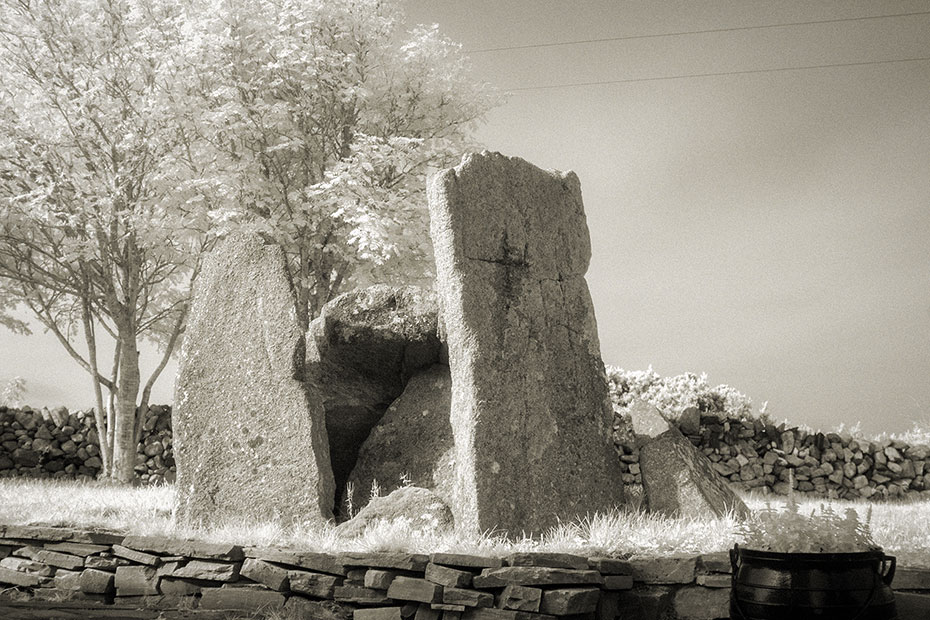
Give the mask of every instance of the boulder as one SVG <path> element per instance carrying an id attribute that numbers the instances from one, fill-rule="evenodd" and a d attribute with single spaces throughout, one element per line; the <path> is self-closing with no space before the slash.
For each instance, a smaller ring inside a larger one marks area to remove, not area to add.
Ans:
<path id="1" fill-rule="evenodd" d="M 454 522 L 453 514 L 448 504 L 430 490 L 418 487 L 408 486 L 396 490 L 386 496 L 374 498 L 357 514 L 351 519 L 339 525 L 336 529 L 341 535 L 349 537 L 361 535 L 370 526 L 379 521 L 394 522 L 402 519 L 408 521 L 413 528 L 419 530 L 431 530 L 452 529 Z"/>
<path id="2" fill-rule="evenodd" d="M 650 511 L 671 516 L 694 516 L 711 514 L 722 516 L 732 511 L 739 517 L 748 517 L 751 513 L 747 506 L 730 488 L 726 480 L 716 472 L 710 460 L 683 435 L 673 423 L 669 422 L 657 408 L 641 400 L 634 400 L 627 412 L 631 418 L 637 445 L 639 449 L 639 463 L 646 506 Z"/>
<path id="3" fill-rule="evenodd" d="M 612 414 L 591 299 L 584 277 L 592 251 L 576 174 L 544 171 L 523 160 L 488 152 L 466 155 L 458 167 L 437 173 L 428 187 L 431 229 L 437 272 L 437 288 L 448 344 L 452 383 L 451 421 L 455 447 L 456 484 L 452 502 L 458 525 L 470 532 L 493 530 L 534 535 L 565 521 L 612 509 L 624 502 L 620 468 L 610 443 Z"/>
<path id="4" fill-rule="evenodd" d="M 328 302 L 310 325 L 307 334 L 306 381 L 322 395 L 336 490 L 336 508 L 340 509 L 346 482 L 354 467 L 360 447 L 393 401 L 401 394 L 410 378 L 419 370 L 440 361 L 436 295 L 428 290 L 413 286 L 378 285 L 348 292 Z"/>
<path id="5" fill-rule="evenodd" d="M 448 501 L 452 488 L 452 460 L 453 448 L 452 429 L 449 421 L 451 393 L 451 379 L 448 365 L 436 364 L 412 377 L 401 396 L 394 401 L 371 432 L 359 451 L 358 460 L 348 480 L 354 491 L 352 501 L 354 507 L 361 508 L 367 504 L 374 482 L 380 489 L 381 494 L 386 494 L 406 484 L 429 489 Z"/>
<path id="6" fill-rule="evenodd" d="M 295 296 L 287 273 L 283 251 L 277 246 L 265 244 L 259 237 L 235 233 L 219 243 L 206 259 L 194 291 L 177 378 L 174 414 L 174 451 L 177 469 L 178 521 L 185 524 L 216 523 L 224 519 L 302 521 L 331 517 L 334 490 L 323 411 L 319 396 L 304 384 L 304 335 L 297 321 Z"/>

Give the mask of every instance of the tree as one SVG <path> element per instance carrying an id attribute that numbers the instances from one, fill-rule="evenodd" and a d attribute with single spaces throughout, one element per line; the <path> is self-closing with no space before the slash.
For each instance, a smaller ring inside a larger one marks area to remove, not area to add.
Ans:
<path id="1" fill-rule="evenodd" d="M 377 0 L 219 0 L 198 5 L 199 14 L 192 16 L 186 55 L 196 64 L 202 103 L 191 107 L 190 122 L 207 145 L 199 154 L 217 173 L 209 180 L 219 197 L 233 208 L 233 222 L 264 234 L 285 249 L 298 300 L 298 319 L 305 328 L 326 301 L 349 286 L 375 281 L 430 279 L 432 263 L 425 195 L 426 179 L 430 169 L 455 163 L 468 146 L 468 130 L 498 101 L 487 85 L 472 82 L 461 48 L 440 35 L 436 26 L 403 31 L 403 17 L 394 3 Z"/>
<path id="2" fill-rule="evenodd" d="M 203 207 L 189 181 L 203 174 L 186 155 L 190 142 L 170 105 L 176 94 L 177 57 L 181 14 L 177 5 L 159 0 L 4 0 L 0 6 L 0 311 L 22 302 L 92 378 L 97 406 L 95 414 L 105 473 L 122 482 L 132 481 L 139 422 L 136 414 L 145 410 L 151 389 L 181 337 L 191 283 L 196 274 L 198 257 L 209 241 Z M 160 343 L 162 359 L 143 386 L 138 358 L 141 337 Z M 102 336 L 116 341 L 108 373 L 97 356 Z M 22 331 L 28 328 L 6 313 L 2 323 Z M 103 388 L 107 390 L 109 407 L 104 406 Z"/>
<path id="3" fill-rule="evenodd" d="M 0 0 L 0 325 L 26 330 L 8 311 L 23 303 L 92 379 L 97 404 L 96 419 L 106 473 L 119 480 L 131 481 L 140 420 L 152 388 L 182 336 L 191 288 L 203 253 L 217 236 L 232 228 L 257 231 L 285 248 L 298 298 L 297 314 L 304 327 L 330 297 L 351 284 L 431 275 L 424 186 L 429 169 L 454 162 L 467 145 L 468 129 L 497 101 L 486 86 L 470 82 L 461 50 L 430 27 L 403 32 L 401 15 L 393 3 L 371 0 Z M 162 360 L 143 385 L 138 362 L 140 339 L 154 340 L 162 349 Z M 109 336 L 116 344 L 109 365 L 99 360 L 98 345 Z"/>

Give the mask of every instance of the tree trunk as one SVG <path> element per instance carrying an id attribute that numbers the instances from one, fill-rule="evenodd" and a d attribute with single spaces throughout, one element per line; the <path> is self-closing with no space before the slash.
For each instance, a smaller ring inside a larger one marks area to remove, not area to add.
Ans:
<path id="1" fill-rule="evenodd" d="M 118 345 L 120 349 L 120 374 L 117 395 L 113 448 L 113 459 L 112 478 L 122 483 L 132 484 L 135 479 L 134 467 L 137 450 L 135 438 L 136 412 L 136 401 L 140 385 L 140 379 L 138 350 L 134 333 L 125 333 L 120 329 Z"/>

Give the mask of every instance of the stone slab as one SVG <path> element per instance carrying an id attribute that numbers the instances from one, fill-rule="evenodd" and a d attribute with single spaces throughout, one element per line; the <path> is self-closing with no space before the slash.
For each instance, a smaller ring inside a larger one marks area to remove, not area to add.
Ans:
<path id="1" fill-rule="evenodd" d="M 395 577 L 387 591 L 387 596 L 393 600 L 414 601 L 428 603 L 436 603 L 441 602 L 443 587 L 424 579 L 406 577 Z"/>
<path id="2" fill-rule="evenodd" d="M 440 585 L 455 588 L 466 588 L 471 585 L 473 577 L 473 573 L 431 563 L 425 568 L 425 577 L 427 580 Z"/>
<path id="3" fill-rule="evenodd" d="M 36 587 L 42 582 L 42 578 L 38 575 L 22 572 L 4 567 L 0 567 L 0 584 L 6 584 L 24 587 Z"/>
<path id="4" fill-rule="evenodd" d="M 576 570 L 541 567 L 524 567 L 506 567 L 495 569 L 484 569 L 480 575 L 474 577 L 472 585 L 476 588 L 487 588 L 504 587 L 509 584 L 530 586 L 582 585 L 591 584 L 600 586 L 603 582 L 603 577 L 598 572 L 589 570 Z"/>
<path id="5" fill-rule="evenodd" d="M 78 571 L 62 569 L 58 569 L 55 574 L 54 581 L 55 589 L 66 591 L 81 591 L 81 586 L 80 582 L 82 571 Z"/>
<path id="6" fill-rule="evenodd" d="M 732 566 L 728 552 L 715 552 L 701 555 L 698 561 L 698 569 L 705 572 L 716 573 L 726 573 L 728 574 L 732 572 Z"/>
<path id="7" fill-rule="evenodd" d="M 128 565 L 129 561 L 123 558 L 111 557 L 88 556 L 84 560 L 84 567 L 110 571 L 115 571 L 117 567 Z"/>
<path id="8" fill-rule="evenodd" d="M 65 542 L 61 543 L 48 543 L 43 546 L 50 551 L 65 553 L 85 557 L 110 550 L 110 545 L 98 545 L 82 543 Z"/>
<path id="9" fill-rule="evenodd" d="M 399 574 L 397 571 L 384 570 L 380 569 L 369 569 L 365 572 L 364 581 L 364 586 L 369 588 L 387 590 L 392 582 Z"/>
<path id="10" fill-rule="evenodd" d="M 210 581 L 227 582 L 231 582 L 236 581 L 239 575 L 239 565 L 234 563 L 209 562 L 201 560 L 192 560 L 185 565 L 173 571 L 170 576 L 181 578 L 198 579 Z"/>
<path id="11" fill-rule="evenodd" d="M 377 590 L 361 586 L 347 585 L 335 587 L 333 593 L 333 599 L 338 602 L 366 605 L 384 606 L 390 604 L 391 600 L 383 590 Z"/>
<path id="12" fill-rule="evenodd" d="M 605 575 L 603 588 L 606 590 L 626 590 L 632 588 L 634 583 L 633 577 L 630 575 Z"/>
<path id="13" fill-rule="evenodd" d="M 64 553 L 43 549 L 36 554 L 36 561 L 52 566 L 69 570 L 75 570 L 83 568 L 84 560 L 82 557 Z"/>
<path id="14" fill-rule="evenodd" d="M 295 551 L 273 547 L 248 547 L 244 550 L 246 556 L 286 565 L 338 576 L 346 576 L 347 569 L 339 557 L 328 554 L 322 553 Z"/>
<path id="15" fill-rule="evenodd" d="M 160 582 L 159 589 L 163 594 L 173 596 L 194 596 L 200 593 L 206 587 L 216 587 L 215 582 L 210 582 L 199 580 L 193 580 L 168 577 L 163 577 Z"/>
<path id="16" fill-rule="evenodd" d="M 155 566 L 159 564 L 160 560 L 159 556 L 134 550 L 120 545 L 112 545 L 112 551 L 113 555 L 126 559 L 132 562 L 151 566 Z"/>
<path id="17" fill-rule="evenodd" d="M 354 610 L 353 615 L 353 620 L 402 620 L 401 607 L 395 606 L 391 607 L 386 607 L 364 608 Z"/>
<path id="18" fill-rule="evenodd" d="M 719 573 L 711 573 L 709 574 L 698 574 L 696 577 L 696 582 L 698 585 L 710 588 L 730 588 L 732 585 L 732 576 L 730 575 Z"/>
<path id="19" fill-rule="evenodd" d="M 113 592 L 115 587 L 115 578 L 114 573 L 88 568 L 81 572 L 79 587 L 81 591 L 88 594 L 107 594 Z M 125 573 L 121 582 L 126 587 Z"/>
<path id="20" fill-rule="evenodd" d="M 632 570 L 628 561 L 615 558 L 603 557 L 593 557 L 588 559 L 590 569 L 595 570 L 604 575 L 630 575 Z"/>
<path id="21" fill-rule="evenodd" d="M 239 572 L 240 576 L 261 584 L 270 589 L 276 591 L 284 591 L 288 589 L 289 583 L 289 575 L 287 570 L 264 561 L 252 558 L 244 560 Z"/>
<path id="22" fill-rule="evenodd" d="M 588 560 L 584 557 L 576 555 L 562 553 L 540 552 L 522 552 L 510 554 L 504 558 L 505 564 L 509 566 L 534 566 L 571 569 L 576 570 L 586 570 L 590 568 Z"/>
<path id="23" fill-rule="evenodd" d="M 597 588 L 558 588 L 544 591 L 540 607 L 542 613 L 562 616 L 588 613 L 596 610 L 601 591 Z"/>
<path id="24" fill-rule="evenodd" d="M 510 584 L 506 586 L 500 594 L 497 607 L 511 610 L 531 612 L 539 612 L 543 592 L 541 589 Z"/>
<path id="25" fill-rule="evenodd" d="M 631 563 L 634 581 L 649 584 L 686 584 L 694 582 L 697 560 L 697 556 L 680 555 L 673 556 L 637 559 Z"/>
<path id="26" fill-rule="evenodd" d="M 116 571 L 114 583 L 118 597 L 129 596 L 159 595 L 158 584 L 160 578 L 154 568 L 143 566 L 119 566 Z"/>
<path id="27" fill-rule="evenodd" d="M 194 526 L 219 522 L 225 518 L 298 522 L 331 518 L 335 491 L 321 399 L 304 384 L 305 339 L 296 315 L 296 299 L 281 247 L 266 244 L 259 236 L 235 233 L 223 239 L 205 259 L 193 293 L 177 377 L 173 421 L 173 445 L 177 468 L 177 522 Z"/>
<path id="28" fill-rule="evenodd" d="M 310 596 L 323 599 L 332 598 L 334 592 L 334 588 L 343 584 L 343 578 L 338 576 L 322 574 L 304 571 L 288 570 L 289 587 L 291 591 Z"/>
<path id="29" fill-rule="evenodd" d="M 494 604 L 494 598 L 493 594 L 469 589 L 450 587 L 444 587 L 442 594 L 442 603 L 450 605 L 460 605 L 468 607 L 492 607 Z"/>
<path id="30" fill-rule="evenodd" d="M 180 539 L 156 536 L 128 536 L 122 541 L 122 546 L 138 551 L 184 558 L 209 559 L 232 561 L 241 561 L 244 557 L 243 547 L 237 545 L 224 543 L 211 543 L 188 539 Z M 169 561 L 166 557 L 162 561 Z"/>
<path id="31" fill-rule="evenodd" d="M 434 553 L 429 556 L 430 562 L 441 565 L 454 567 L 467 568 L 498 568 L 503 566 L 503 560 L 499 558 L 488 557 L 468 554 L 448 553 Z"/>
<path id="32" fill-rule="evenodd" d="M 339 555 L 339 559 L 346 567 L 361 567 L 404 570 L 420 572 L 424 571 L 429 561 L 429 556 L 422 554 L 416 554 L 396 552 L 375 552 L 371 553 L 347 553 Z"/>
<path id="33" fill-rule="evenodd" d="M 202 589 L 199 607 L 203 609 L 246 610 L 251 611 L 277 609 L 283 608 L 286 599 L 282 594 L 261 589 L 230 587 L 220 587 Z"/>
<path id="34" fill-rule="evenodd" d="M 468 532 L 495 531 L 536 534 L 563 522 L 614 509 L 624 502 L 620 467 L 609 438 L 613 417 L 591 299 L 584 277 L 592 251 L 576 174 L 544 171 L 520 159 L 486 152 L 465 155 L 460 165 L 434 175 L 428 190 L 438 296 L 447 336 L 452 383 L 451 420 L 455 450 L 455 486 L 451 501 L 457 526 Z"/>
<path id="35" fill-rule="evenodd" d="M 107 545 L 120 543 L 125 535 L 110 532 L 77 530 L 68 528 L 41 526 L 7 525 L 0 527 L 0 538 L 11 539 L 16 539 L 34 542 L 38 541 L 51 542 L 74 542 Z"/>

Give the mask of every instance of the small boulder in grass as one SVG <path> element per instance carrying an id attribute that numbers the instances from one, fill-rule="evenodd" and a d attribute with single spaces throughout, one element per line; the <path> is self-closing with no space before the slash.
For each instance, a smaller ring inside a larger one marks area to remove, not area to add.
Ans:
<path id="1" fill-rule="evenodd" d="M 407 486 L 396 490 L 386 496 L 372 499 L 360 512 L 351 519 L 337 526 L 337 531 L 344 536 L 351 537 L 362 535 L 368 527 L 380 521 L 393 523 L 402 521 L 408 523 L 413 529 L 426 531 L 451 529 L 454 524 L 453 514 L 449 506 L 438 496 L 426 488 Z"/>

